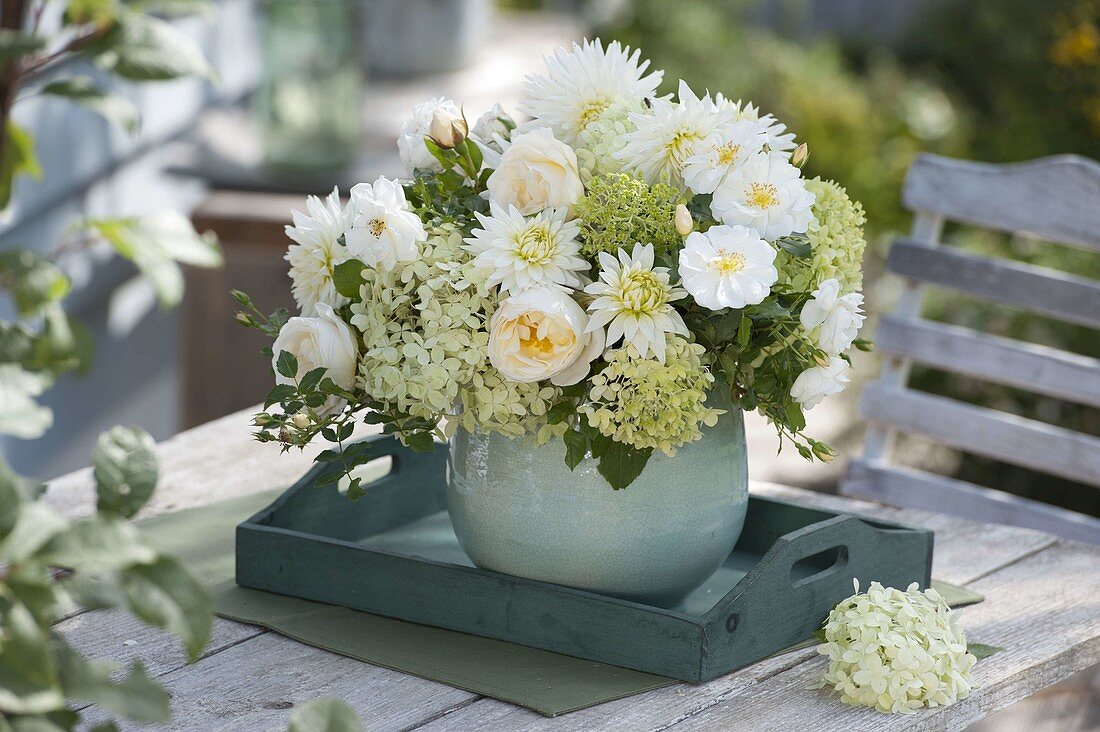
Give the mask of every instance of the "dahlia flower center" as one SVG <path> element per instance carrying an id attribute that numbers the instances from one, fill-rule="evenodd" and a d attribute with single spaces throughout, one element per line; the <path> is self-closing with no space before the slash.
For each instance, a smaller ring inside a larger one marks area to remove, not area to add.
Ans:
<path id="1" fill-rule="evenodd" d="M 699 134 L 698 130 L 689 128 L 687 129 L 681 129 L 676 132 L 667 146 L 667 156 L 679 166 L 691 153 L 694 146 L 703 136 Z"/>
<path id="2" fill-rule="evenodd" d="M 748 204 L 756 208 L 763 210 L 779 205 L 778 190 L 774 184 L 755 182 L 750 185 L 746 192 L 746 196 Z"/>
<path id="3" fill-rule="evenodd" d="M 627 275 L 623 284 L 621 299 L 624 308 L 635 313 L 651 312 L 664 304 L 666 295 L 665 287 L 652 271 L 631 272 Z"/>
<path id="4" fill-rule="evenodd" d="M 525 230 L 517 240 L 516 255 L 521 259 L 529 264 L 547 264 L 551 259 L 555 249 L 553 239 L 545 226 L 535 226 Z"/>
<path id="5" fill-rule="evenodd" d="M 375 238 L 379 238 L 387 228 L 386 222 L 380 218 L 374 218 L 369 221 L 367 225 L 367 229 Z"/>
<path id="6" fill-rule="evenodd" d="M 724 276 L 726 276 L 740 271 L 745 268 L 746 260 L 743 254 L 739 253 L 731 253 L 724 250 L 718 250 L 718 255 L 709 262 L 709 268 Z"/>
<path id="7" fill-rule="evenodd" d="M 611 105 L 611 101 L 606 99 L 597 99 L 589 102 L 582 107 L 579 119 L 581 129 L 585 128 L 589 125 L 597 120 Z"/>
<path id="8" fill-rule="evenodd" d="M 728 166 L 735 161 L 739 153 L 741 146 L 732 142 L 727 142 L 718 148 L 718 160 L 719 164 Z"/>

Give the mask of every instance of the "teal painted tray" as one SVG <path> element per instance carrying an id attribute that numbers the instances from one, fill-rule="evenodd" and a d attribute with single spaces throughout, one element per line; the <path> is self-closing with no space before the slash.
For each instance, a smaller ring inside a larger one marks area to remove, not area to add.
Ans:
<path id="1" fill-rule="evenodd" d="M 761 497 L 751 497 L 744 531 L 728 560 L 711 578 L 675 608 L 664 609 L 476 568 L 459 546 L 445 508 L 446 450 L 416 454 L 388 437 L 374 437 L 372 449 L 378 457 L 392 460 L 390 471 L 367 485 L 367 495 L 353 503 L 333 484 L 316 488 L 317 479 L 334 465 L 319 464 L 267 508 L 237 527 L 237 581 L 240 585 L 516 643 L 698 683 L 720 676 L 809 638 L 835 604 L 852 593 L 852 578 L 903 587 L 916 580 L 923 588 L 930 583 L 933 532 Z"/>

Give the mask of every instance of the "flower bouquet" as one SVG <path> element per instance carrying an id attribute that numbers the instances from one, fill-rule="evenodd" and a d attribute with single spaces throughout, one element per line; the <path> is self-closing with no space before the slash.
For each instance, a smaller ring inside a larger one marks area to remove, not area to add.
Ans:
<path id="1" fill-rule="evenodd" d="M 657 93 L 663 75 L 629 48 L 593 40 L 546 58 L 546 73 L 527 77 L 519 109 L 526 120 L 519 124 L 497 105 L 469 126 L 461 108 L 448 99 L 432 99 L 415 107 L 397 142 L 406 177 L 356 185 L 345 205 L 336 190 L 326 199 L 309 198 L 305 215 L 295 211 L 287 260 L 300 316 L 262 316 L 242 293 L 239 319 L 276 337 L 271 354 L 277 382 L 256 422 L 258 439 L 302 448 L 320 435 L 342 447 L 321 453 L 320 460 L 343 461 L 352 498 L 363 490 L 352 469 L 370 455 L 344 446 L 358 420 L 377 425 L 414 449 L 431 450 L 436 439 L 463 446 L 451 469 L 462 495 L 470 496 L 475 483 L 534 483 L 534 495 L 545 497 L 591 478 L 650 504 L 659 499 L 641 484 L 659 458 L 680 468 L 657 477 L 672 506 L 688 494 L 672 490 L 686 481 L 718 485 L 729 506 L 701 496 L 700 521 L 709 513 L 744 513 L 742 410 L 759 410 L 806 459 L 832 460 L 832 448 L 804 434 L 804 411 L 843 389 L 861 316 L 862 209 L 835 182 L 802 177 L 808 151 L 782 123 L 749 103 L 694 92 L 681 80 L 675 98 Z M 702 458 L 694 470 L 687 455 L 726 419 L 732 426 L 721 436 L 723 445 L 740 442 L 740 451 Z M 495 497 L 478 511 L 523 523 Z M 729 525 L 708 530 L 738 533 L 737 517 Z M 488 464 L 508 450 L 508 464 Z M 626 498 L 605 510 L 623 512 Z M 725 535 L 713 555 L 731 546 Z"/>

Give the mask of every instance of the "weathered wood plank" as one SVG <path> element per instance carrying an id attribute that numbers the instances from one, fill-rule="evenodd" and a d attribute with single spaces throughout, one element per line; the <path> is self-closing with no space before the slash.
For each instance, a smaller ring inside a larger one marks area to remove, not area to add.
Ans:
<path id="1" fill-rule="evenodd" d="M 1063 155 L 1010 165 L 987 164 L 926 154 L 917 157 L 907 175 L 902 195 L 903 204 L 911 211 L 936 213 L 949 219 L 1000 231 L 1027 233 L 1047 239 L 1100 250 L 1100 163 L 1077 156 Z"/>
<path id="2" fill-rule="evenodd" d="M 960 621 L 970 640 L 1000 646 L 1003 651 L 979 663 L 974 670 L 976 688 L 968 698 L 950 707 L 924 710 L 915 715 L 888 715 L 847 706 L 826 691 L 808 689 L 827 668 L 823 657 L 798 666 L 729 697 L 671 727 L 677 732 L 697 730 L 772 730 L 780 719 L 784 729 L 840 729 L 853 731 L 926 730 L 961 730 L 972 722 L 1100 661 L 1100 616 L 1096 611 L 1096 598 L 1100 596 L 1100 576 L 1097 571 L 1097 549 L 1066 541 L 969 585 L 987 597 L 984 603 L 961 610 Z"/>
<path id="3" fill-rule="evenodd" d="M 1082 404 L 1100 407 L 1100 360 L 1037 344 L 986 334 L 967 328 L 924 320 L 907 320 L 891 314 L 880 319 L 875 335 L 876 350 L 886 354 L 912 359 L 920 363 L 955 373 L 971 376 L 1041 394 Z"/>
<path id="4" fill-rule="evenodd" d="M 861 414 L 868 420 L 917 434 L 950 447 L 1100 487 L 1100 439 L 1034 420 L 966 404 L 947 398 L 906 389 L 897 389 L 876 382 L 865 390 L 861 404 Z"/>
<path id="5" fill-rule="evenodd" d="M 900 239 L 891 246 L 887 266 L 890 271 L 909 278 L 959 291 L 988 300 L 1015 306 L 1062 320 L 1100 329 L 1100 282 L 1052 269 L 967 253 L 946 247 L 932 247 L 908 239 Z"/>
<path id="6" fill-rule="evenodd" d="M 360 715 L 371 732 L 406 729 L 420 721 L 477 698 L 472 694 L 441 684 L 367 664 L 312 647 L 272 633 L 265 633 L 221 652 L 196 665 L 180 668 L 159 678 L 172 695 L 172 724 L 157 729 L 223 731 L 284 729 L 295 705 L 321 697 L 336 697 L 347 701 Z M 106 718 L 97 711 L 89 711 L 86 722 L 92 725 Z"/>
<path id="7" fill-rule="evenodd" d="M 896 505 L 922 509 L 950 511 L 954 516 L 1029 528 L 1053 533 L 1066 538 L 1100 545 L 1100 520 L 1055 506 L 1016 496 L 1000 491 L 902 466 L 893 466 L 884 461 L 857 461 L 852 462 L 841 489 L 844 494 L 878 500 Z"/>
<path id="8" fill-rule="evenodd" d="M 457 732 L 474 729 L 534 732 L 544 730 L 565 731 L 662 729 L 755 686 L 817 657 L 812 649 L 803 649 L 771 658 L 703 685 L 679 685 L 582 710 L 551 720 L 519 707 L 486 698 L 425 724 L 420 729 L 433 732 L 452 731 Z M 901 509 L 778 485 L 758 483 L 751 486 L 753 493 L 802 502 L 822 508 L 847 510 L 892 521 L 901 521 L 933 529 L 937 533 L 933 572 L 934 578 L 965 585 L 1056 544 L 1057 540 L 1048 534 L 1005 526 L 985 525 L 941 514 Z"/>

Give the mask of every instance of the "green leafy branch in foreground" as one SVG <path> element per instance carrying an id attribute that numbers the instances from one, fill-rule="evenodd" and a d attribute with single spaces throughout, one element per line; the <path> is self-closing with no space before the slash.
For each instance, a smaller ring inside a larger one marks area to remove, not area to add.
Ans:
<path id="1" fill-rule="evenodd" d="M 212 602 L 205 588 L 176 559 L 160 554 L 130 521 L 152 495 L 159 474 L 151 437 L 137 429 L 117 427 L 101 436 L 92 457 L 97 496 L 96 512 L 90 517 L 68 521 L 40 500 L 45 487 L 19 478 L 0 460 L 0 714 L 0 729 L 73 730 L 81 715 L 72 708 L 92 703 L 107 713 L 138 722 L 166 722 L 169 718 L 169 696 L 138 661 L 121 673 L 117 664 L 83 658 L 53 626 L 59 619 L 81 610 L 122 607 L 149 625 L 165 629 L 180 639 L 190 662 L 196 660 L 209 639 L 212 626 Z"/>

